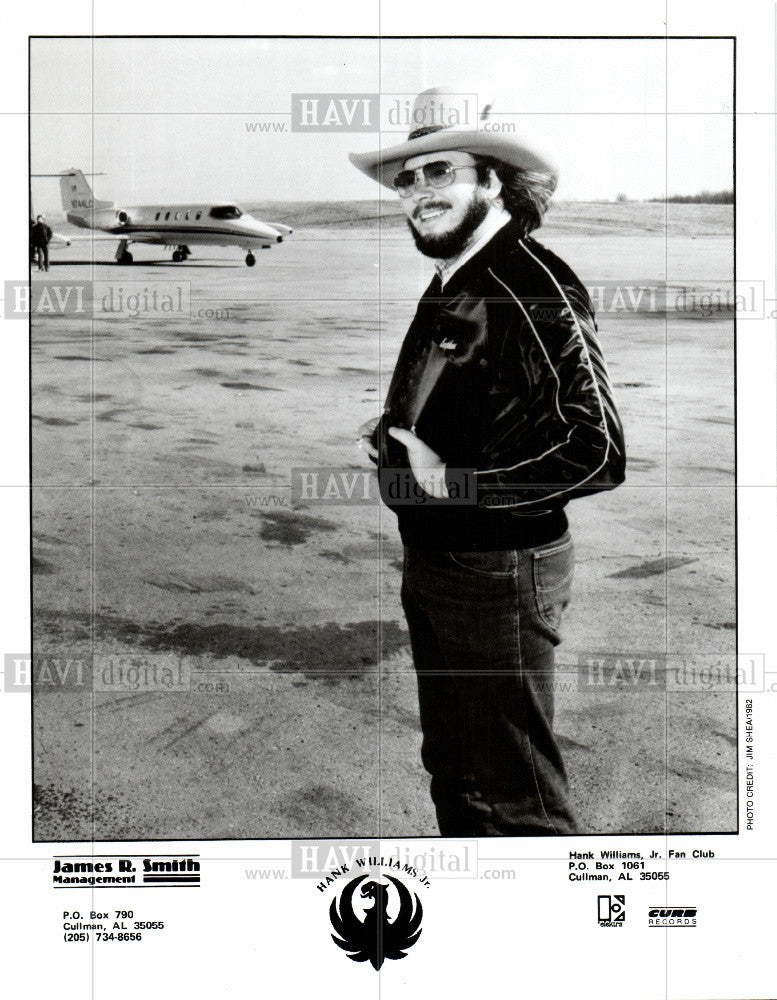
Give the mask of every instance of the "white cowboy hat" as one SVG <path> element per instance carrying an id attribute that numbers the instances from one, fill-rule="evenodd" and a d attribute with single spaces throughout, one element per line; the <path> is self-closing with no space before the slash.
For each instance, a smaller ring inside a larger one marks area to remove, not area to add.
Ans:
<path id="1" fill-rule="evenodd" d="M 455 150 L 461 150 L 476 155 L 488 156 L 524 170 L 549 173 L 557 180 L 558 170 L 551 160 L 533 144 L 526 142 L 510 125 L 512 118 L 500 122 L 501 127 L 496 129 L 497 122 L 492 116 L 493 103 L 486 104 L 482 109 L 477 122 L 466 121 L 466 115 L 454 113 L 458 102 L 460 112 L 464 101 L 451 102 L 451 98 L 472 97 L 476 95 L 458 95 L 445 88 L 429 88 L 416 98 L 410 117 L 412 125 L 406 141 L 386 149 L 365 153 L 351 153 L 348 158 L 363 173 L 392 190 L 394 176 L 408 158 L 428 153 Z M 447 117 L 440 113 L 447 98 L 447 116 L 455 123 L 445 124 L 439 119 Z"/>

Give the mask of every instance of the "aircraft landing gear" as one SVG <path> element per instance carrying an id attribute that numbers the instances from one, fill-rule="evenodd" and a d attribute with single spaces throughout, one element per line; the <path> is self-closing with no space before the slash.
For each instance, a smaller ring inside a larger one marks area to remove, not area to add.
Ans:
<path id="1" fill-rule="evenodd" d="M 127 240 L 121 240 L 115 255 L 116 262 L 121 265 L 128 265 L 133 263 L 133 255 L 127 250 L 128 242 Z"/>
<path id="2" fill-rule="evenodd" d="M 252 267 L 256 264 L 256 259 L 254 255 L 249 251 L 245 259 L 247 266 Z"/>
<path id="3" fill-rule="evenodd" d="M 184 261 L 192 254 L 188 246 L 182 245 L 175 250 L 172 255 L 172 260 L 177 263 Z"/>

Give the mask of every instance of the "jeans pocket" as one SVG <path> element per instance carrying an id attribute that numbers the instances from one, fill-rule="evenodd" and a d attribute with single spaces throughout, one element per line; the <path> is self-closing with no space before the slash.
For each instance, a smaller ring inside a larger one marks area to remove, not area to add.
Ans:
<path id="1" fill-rule="evenodd" d="M 472 573 L 493 577 L 511 577 L 515 575 L 516 569 L 516 558 L 514 550 L 489 550 L 487 551 L 449 551 L 448 556 L 455 565 Z"/>
<path id="2" fill-rule="evenodd" d="M 563 613 L 571 598 L 571 588 L 574 571 L 574 545 L 568 531 L 560 539 L 532 551 L 532 565 L 536 610 L 542 621 L 554 631 L 558 631 Z"/>

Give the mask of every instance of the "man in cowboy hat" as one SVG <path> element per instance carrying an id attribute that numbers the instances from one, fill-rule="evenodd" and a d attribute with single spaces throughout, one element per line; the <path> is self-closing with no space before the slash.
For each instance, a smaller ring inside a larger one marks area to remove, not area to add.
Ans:
<path id="1" fill-rule="evenodd" d="M 402 346 L 381 417 L 359 428 L 360 444 L 377 463 L 383 498 L 396 512 L 405 549 L 402 595 L 418 682 L 423 763 L 431 775 L 431 792 L 443 836 L 543 835 L 575 833 L 564 765 L 553 729 L 554 648 L 560 641 L 560 618 L 569 601 L 574 555 L 563 506 L 571 499 L 617 486 L 624 479 L 625 455 L 622 430 L 598 341 L 591 303 L 583 284 L 563 261 L 532 239 L 555 188 L 558 173 L 547 158 L 510 130 L 496 128 L 486 110 L 475 126 L 454 115 L 441 90 L 430 90 L 417 98 L 408 140 L 390 149 L 349 157 L 360 170 L 398 193 L 416 248 L 436 261 L 436 274 L 422 298 Z M 413 480 L 415 502 L 401 503 L 389 483 L 404 470 Z"/>

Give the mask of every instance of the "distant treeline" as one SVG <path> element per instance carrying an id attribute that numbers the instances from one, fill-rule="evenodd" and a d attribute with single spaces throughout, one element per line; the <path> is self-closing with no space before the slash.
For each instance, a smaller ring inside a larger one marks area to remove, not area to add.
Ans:
<path id="1" fill-rule="evenodd" d="M 388 195 L 385 199 L 350 201 L 268 202 L 250 204 L 240 203 L 243 209 L 268 222 L 277 221 L 292 226 L 327 226 L 350 228 L 372 223 L 377 227 L 379 218 L 381 223 L 392 227 L 404 223 L 404 214 L 397 198 Z"/>
<path id="2" fill-rule="evenodd" d="M 673 195 L 665 197 L 660 197 L 647 199 L 652 202 L 662 202 L 692 204 L 733 204 L 734 200 L 733 190 L 709 191 L 705 190 L 694 195 Z"/>

